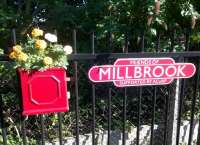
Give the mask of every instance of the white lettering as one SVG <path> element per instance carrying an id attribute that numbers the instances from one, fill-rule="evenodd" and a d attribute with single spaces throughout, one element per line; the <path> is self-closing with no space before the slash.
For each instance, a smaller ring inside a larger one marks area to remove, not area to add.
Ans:
<path id="1" fill-rule="evenodd" d="M 141 67 L 139 67 L 135 66 L 134 73 L 134 78 L 141 78 L 142 76 Z"/>
<path id="2" fill-rule="evenodd" d="M 177 73 L 178 78 L 180 76 L 182 77 L 185 76 L 183 77 L 187 76 L 183 73 L 183 69 L 185 68 L 185 65 L 181 66 L 179 64 L 178 68 Z"/>
<path id="3" fill-rule="evenodd" d="M 112 70 L 112 79 L 115 79 L 115 71 L 116 73 L 115 68 L 117 67 L 113 67 Z"/>
<path id="4" fill-rule="evenodd" d="M 155 77 L 159 77 L 163 76 L 165 72 L 164 73 L 164 68 L 161 66 L 155 66 L 157 67 L 153 68 L 153 76 Z M 156 74 L 155 72 L 157 71 L 157 73 L 160 68 L 160 74 Z"/>
<path id="5" fill-rule="evenodd" d="M 146 66 L 145 68 L 144 66 L 144 77 L 145 79 L 147 74 L 149 78 L 151 77 L 150 70 L 151 72 L 151 68 Z"/>
<path id="6" fill-rule="evenodd" d="M 117 79 L 116 77 L 117 80 L 124 79 L 124 77 L 122 76 L 120 76 L 120 67 L 117 67 Z"/>
<path id="7" fill-rule="evenodd" d="M 130 67 L 126 67 L 125 72 L 125 78 L 128 79 L 133 77 L 129 76 L 129 72 L 128 74 L 129 70 L 128 72 L 129 68 Z"/>
<path id="8" fill-rule="evenodd" d="M 166 76 L 171 77 L 175 76 L 175 75 L 177 72 L 177 70 L 175 66 L 169 66 L 167 67 L 165 72 Z M 172 73 L 170 74 L 169 75 L 169 70 L 172 69 L 173 69 Z"/>
<path id="9" fill-rule="evenodd" d="M 100 69 L 99 72 L 99 80 L 102 80 L 102 76 L 103 74 L 105 78 L 106 77 L 105 81 L 106 80 L 108 80 L 106 79 L 110 80 L 110 72 L 111 68 L 98 68 Z"/>

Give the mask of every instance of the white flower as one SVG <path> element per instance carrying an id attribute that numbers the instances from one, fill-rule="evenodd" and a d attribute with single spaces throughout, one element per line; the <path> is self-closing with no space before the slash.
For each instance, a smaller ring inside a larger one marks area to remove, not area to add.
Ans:
<path id="1" fill-rule="evenodd" d="M 65 45 L 67 46 L 63 46 L 65 47 L 63 48 L 66 54 L 67 55 L 72 53 L 73 51 L 72 47 L 69 45 Z"/>
<path id="2" fill-rule="evenodd" d="M 57 42 L 57 36 L 53 34 L 49 33 L 46 33 L 44 37 L 46 37 L 44 38 L 50 42 L 54 43 Z"/>

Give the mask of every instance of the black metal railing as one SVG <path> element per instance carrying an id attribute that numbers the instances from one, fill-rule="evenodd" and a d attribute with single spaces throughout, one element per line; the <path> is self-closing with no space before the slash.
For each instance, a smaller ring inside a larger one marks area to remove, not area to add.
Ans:
<path id="1" fill-rule="evenodd" d="M 159 86 L 154 86 L 153 89 L 151 99 L 151 106 L 149 109 L 151 119 L 149 123 L 151 127 L 149 132 L 151 132 L 149 141 L 150 145 L 157 145 L 161 144 L 166 145 L 170 145 L 170 144 L 174 138 L 176 140 L 176 145 L 179 145 L 180 141 L 180 131 L 185 98 L 185 94 L 188 87 L 192 87 L 192 91 L 190 95 L 192 100 L 190 106 L 189 116 L 190 124 L 188 143 L 188 145 L 192 145 L 194 132 L 195 109 L 197 108 L 197 100 L 199 100 L 199 79 L 200 71 L 199 67 L 200 55 L 200 51 L 189 51 L 189 34 L 185 34 L 185 44 L 186 52 L 173 52 L 175 40 L 174 35 L 171 38 L 171 48 L 169 52 L 161 52 L 160 43 L 161 36 L 158 32 L 157 36 L 156 47 L 156 52 L 145 52 L 145 34 L 142 32 L 141 41 L 141 52 L 129 52 L 129 42 L 127 33 L 125 33 L 125 48 L 122 53 L 95 53 L 95 34 L 93 31 L 90 36 L 91 44 L 91 53 L 78 53 L 77 44 L 77 31 L 73 30 L 72 34 L 73 42 L 74 54 L 70 55 L 69 59 L 73 66 L 73 75 L 75 84 L 72 96 L 74 97 L 71 106 L 74 106 L 75 118 L 75 126 L 73 135 L 75 135 L 75 141 L 76 145 L 80 145 L 80 135 L 82 135 L 81 129 L 82 125 L 80 123 L 81 119 L 80 106 L 80 101 L 81 97 L 80 86 L 81 81 L 79 75 L 81 72 L 79 67 L 83 61 L 89 62 L 89 67 L 85 69 L 86 75 L 88 70 L 93 64 L 105 62 L 110 63 L 118 58 L 131 58 L 154 57 L 171 57 L 177 60 L 184 60 L 185 63 L 191 61 L 196 64 L 197 71 L 194 77 L 190 80 L 194 86 L 187 86 L 187 80 L 180 79 L 180 87 L 178 109 L 178 114 L 176 132 L 176 136 L 175 138 L 168 134 L 173 132 L 170 122 L 168 121 L 170 112 L 169 109 L 170 101 L 174 96 L 173 88 L 170 85 L 166 86 L 168 90 L 165 99 L 164 97 L 163 112 L 163 120 L 164 128 L 161 134 L 161 143 L 158 143 L 155 133 L 155 127 L 158 115 L 156 115 L 158 108 Z M 97 115 L 97 98 L 99 97 L 96 90 L 101 90 L 105 96 L 106 106 L 107 106 L 106 113 L 104 117 L 107 122 L 107 127 L 103 128 L 107 131 L 107 144 L 109 145 L 113 144 L 111 134 L 113 130 L 113 116 L 112 103 L 114 98 L 113 95 L 113 90 L 117 89 L 113 87 L 112 84 L 107 85 L 106 83 L 103 89 L 98 88 L 99 85 L 89 82 L 85 86 L 90 86 L 91 98 L 89 105 L 91 102 L 91 114 L 90 118 L 91 122 L 90 126 L 85 127 L 91 128 L 92 138 L 91 142 L 94 145 L 96 144 L 96 139 L 97 117 L 99 113 Z M 122 145 L 127 145 L 127 121 L 129 118 L 129 114 L 131 111 L 127 108 L 129 100 L 133 99 L 129 97 L 132 95 L 137 95 L 136 101 L 137 103 L 135 110 L 137 118 L 134 123 L 137 129 L 136 136 L 134 144 L 139 145 L 141 138 L 140 133 L 141 127 L 144 117 L 141 116 L 143 112 L 142 100 L 144 93 L 145 87 L 134 87 L 130 88 L 118 89 L 117 91 L 122 90 L 122 113 L 121 117 L 122 123 Z M 5 123 L 4 103 L 0 95 L 0 102 L 1 134 L 4 145 L 8 145 L 8 136 L 7 127 Z M 65 113 L 57 113 L 58 121 L 58 126 L 57 128 L 59 144 L 61 145 L 65 143 L 63 127 L 64 126 L 63 122 Z M 46 115 L 40 115 L 40 132 L 41 136 L 37 139 L 40 144 L 44 145 L 48 134 L 45 125 Z M 29 136 L 27 134 L 28 129 L 26 126 L 26 119 L 21 115 L 20 126 L 20 132 L 23 145 L 27 145 Z M 108 46 L 111 51 L 112 49 L 112 34 L 110 33 L 108 41 L 109 45 Z M 8 57 L 4 56 L 0 56 L 0 61 L 9 61 Z M 200 141 L 200 132 L 198 132 L 197 145 Z M 132 88 L 136 90 L 137 94 L 130 93 Z M 16 43 L 16 37 L 14 36 L 14 40 Z"/>

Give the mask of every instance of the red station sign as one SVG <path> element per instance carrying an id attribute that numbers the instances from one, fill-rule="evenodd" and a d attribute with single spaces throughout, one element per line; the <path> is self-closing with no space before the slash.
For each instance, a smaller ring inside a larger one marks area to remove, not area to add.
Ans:
<path id="1" fill-rule="evenodd" d="M 172 83 L 174 79 L 183 78 L 189 78 L 193 76 L 195 74 L 196 70 L 195 65 L 191 63 L 175 63 L 175 61 L 171 58 L 125 58 L 121 59 L 117 59 L 114 64 L 115 65 L 108 65 L 94 66 L 89 70 L 88 75 L 90 80 L 94 82 L 113 82 L 115 86 L 120 87 L 134 86 L 155 85 L 164 85 Z"/>

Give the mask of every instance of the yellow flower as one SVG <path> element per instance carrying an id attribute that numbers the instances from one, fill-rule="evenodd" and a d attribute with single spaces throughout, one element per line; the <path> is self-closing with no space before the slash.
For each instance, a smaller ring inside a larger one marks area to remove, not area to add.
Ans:
<path id="1" fill-rule="evenodd" d="M 53 63 L 53 62 L 52 58 L 48 57 L 46 57 L 43 59 L 43 63 L 46 65 L 49 65 Z"/>
<path id="2" fill-rule="evenodd" d="M 23 48 L 19 45 L 15 45 L 14 47 L 13 45 L 13 52 L 15 52 L 17 54 L 21 53 L 22 49 Z"/>
<path id="3" fill-rule="evenodd" d="M 43 36 L 43 32 L 44 34 L 43 30 L 42 30 L 38 28 L 34 28 L 31 33 L 32 34 L 32 38 L 33 37 Z"/>
<path id="4" fill-rule="evenodd" d="M 47 47 L 47 45 L 46 41 L 38 39 L 39 40 L 36 40 L 35 44 L 35 48 L 43 50 Z"/>
<path id="5" fill-rule="evenodd" d="M 17 57 L 18 60 L 20 61 L 24 61 L 24 62 L 28 59 L 28 55 L 25 53 L 21 52 Z"/>
<path id="6" fill-rule="evenodd" d="M 9 58 L 12 59 L 16 59 L 17 58 L 17 54 L 13 51 L 9 54 Z"/>

